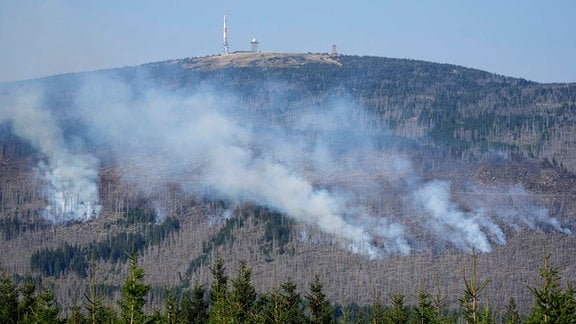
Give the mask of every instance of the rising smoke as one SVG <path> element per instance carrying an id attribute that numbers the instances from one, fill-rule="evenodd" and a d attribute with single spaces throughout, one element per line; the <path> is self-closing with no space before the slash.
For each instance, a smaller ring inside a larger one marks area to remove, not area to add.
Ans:
<path id="1" fill-rule="evenodd" d="M 43 193 L 47 198 L 48 204 L 43 213 L 44 217 L 50 221 L 57 224 L 72 221 L 85 221 L 98 216 L 100 209 L 98 193 L 98 159 L 88 154 L 77 154 L 70 151 L 61 131 L 51 113 L 42 102 L 42 92 L 37 89 L 27 89 L 27 91 L 18 92 L 10 96 L 3 96 L 0 105 L 0 122 L 9 122 L 15 134 L 28 142 L 36 149 L 44 155 L 45 159 L 39 162 L 36 170 L 39 181 L 43 184 Z"/>
<path id="2" fill-rule="evenodd" d="M 75 96 L 74 105 L 84 127 L 80 135 L 97 147 L 93 151 L 111 154 L 115 163 L 124 168 L 123 180 L 141 188 L 161 188 L 166 181 L 183 182 L 188 193 L 240 203 L 247 202 L 262 205 L 280 212 L 300 223 L 329 235 L 342 246 L 351 251 L 375 259 L 390 255 L 407 255 L 428 243 L 418 241 L 421 233 L 432 240 L 431 245 L 445 245 L 468 251 L 473 248 L 490 253 L 493 244 L 505 244 L 507 229 L 553 230 L 565 233 L 571 233 L 543 209 L 517 199 L 512 202 L 504 201 L 497 205 L 488 203 L 484 195 L 476 195 L 465 212 L 451 197 L 450 183 L 442 180 L 425 181 L 407 157 L 376 145 L 366 125 L 373 119 L 366 111 L 346 98 L 338 98 L 321 107 L 302 105 L 295 108 L 296 112 L 269 107 L 263 112 L 253 111 L 233 95 L 202 85 L 194 94 L 178 95 L 138 82 L 129 84 L 114 76 L 99 75 L 87 78 Z M 46 183 L 48 204 L 45 216 L 52 221 L 87 220 L 98 215 L 98 159 L 88 154 L 73 153 L 47 109 L 40 106 L 41 99 L 25 97 L 13 105 L 3 105 L 3 120 L 13 123 L 14 132 L 29 142 L 47 157 L 38 167 L 40 178 Z M 502 193 L 524 190 L 515 186 L 501 188 Z M 495 189 L 477 187 L 472 190 L 477 193 Z M 287 116 L 278 123 L 276 116 Z"/>

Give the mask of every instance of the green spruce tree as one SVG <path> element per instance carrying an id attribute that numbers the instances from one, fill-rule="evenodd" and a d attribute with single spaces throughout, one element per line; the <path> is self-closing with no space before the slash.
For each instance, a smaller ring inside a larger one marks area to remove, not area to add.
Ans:
<path id="1" fill-rule="evenodd" d="M 52 290 L 47 287 L 45 287 L 41 293 L 39 293 L 36 299 L 36 304 L 33 309 L 32 315 L 27 322 L 32 323 L 60 323 L 63 321 L 59 319 L 60 308 L 56 302 L 55 296 Z"/>
<path id="2" fill-rule="evenodd" d="M 437 317 L 436 312 L 432 300 L 432 296 L 422 287 L 418 293 L 418 303 L 414 313 L 415 320 L 413 321 L 414 323 L 425 324 L 439 323 L 440 322 Z"/>
<path id="3" fill-rule="evenodd" d="M 174 291 L 167 291 L 167 297 L 164 304 L 165 310 L 162 318 L 162 322 L 169 324 L 174 324 L 178 323 L 180 311 L 177 299 L 176 292 Z"/>
<path id="4" fill-rule="evenodd" d="M 212 278 L 213 276 L 210 294 L 211 306 L 209 314 L 209 323 L 234 323 L 234 315 L 236 311 L 232 302 L 228 288 L 228 278 L 225 273 L 224 260 L 218 255 L 214 264 L 211 268 Z"/>
<path id="5" fill-rule="evenodd" d="M 548 265 L 550 255 L 546 253 L 546 248 L 542 266 L 539 269 L 539 274 L 542 279 L 542 283 L 541 287 L 528 287 L 530 291 L 535 298 L 535 303 L 526 322 L 527 323 L 576 323 L 576 305 L 575 296 L 576 290 L 570 286 L 564 290 L 560 285 L 560 279 L 559 270 Z"/>
<path id="6" fill-rule="evenodd" d="M 435 275 L 436 281 L 436 293 L 432 297 L 432 302 L 434 309 L 435 317 L 434 323 L 451 323 L 456 321 L 456 314 L 447 315 L 445 314 L 446 310 L 446 303 L 448 296 L 442 294 L 441 287 L 442 287 L 439 278 L 438 274 Z"/>
<path id="7" fill-rule="evenodd" d="M 252 314 L 252 310 L 257 298 L 257 293 L 251 281 L 251 269 L 247 267 L 246 262 L 242 259 L 239 263 L 238 271 L 236 277 L 232 279 L 232 283 L 231 300 L 234 305 L 233 309 L 236 311 L 235 317 L 239 323 L 243 323 L 252 318 L 256 314 Z"/>
<path id="8" fill-rule="evenodd" d="M 187 290 L 183 295 L 181 303 L 181 323 L 191 323 L 196 324 L 207 323 L 208 319 L 208 312 L 209 306 L 208 302 L 206 298 L 207 293 L 205 287 L 196 283 L 191 292 Z"/>
<path id="9" fill-rule="evenodd" d="M 89 323 L 95 324 L 102 323 L 104 319 L 100 316 L 104 315 L 102 312 L 103 303 L 102 305 L 102 298 L 97 295 L 96 290 L 95 273 L 96 269 L 95 264 L 93 256 L 90 265 L 90 281 L 88 289 L 88 293 L 85 293 L 84 296 L 86 300 L 85 303 L 85 307 L 88 311 L 88 317 Z"/>
<path id="10" fill-rule="evenodd" d="M 466 322 L 474 324 L 479 323 L 490 323 L 494 322 L 490 309 L 486 308 L 482 309 L 479 303 L 479 296 L 489 283 L 488 279 L 480 283 L 478 282 L 477 275 L 477 257 L 474 247 L 472 250 L 472 273 L 470 279 L 467 278 L 465 270 L 463 272 L 463 277 L 465 285 L 464 295 L 459 300 Z"/>
<path id="11" fill-rule="evenodd" d="M 26 323 L 27 320 L 32 317 L 32 314 L 36 305 L 36 299 L 37 301 L 36 292 L 36 285 L 33 279 L 27 279 L 24 283 L 20 289 L 20 293 L 21 297 L 18 306 L 18 323 Z"/>
<path id="12" fill-rule="evenodd" d="M 124 323 L 134 324 L 137 323 L 143 323 L 145 319 L 143 312 L 143 307 L 146 301 L 146 297 L 152 286 L 143 283 L 145 273 L 143 268 L 138 266 L 136 255 L 132 254 L 129 257 L 129 272 L 124 284 L 121 288 L 122 298 L 119 302 L 121 310 L 121 318 Z"/>
<path id="13" fill-rule="evenodd" d="M 280 286 L 281 290 L 279 294 L 280 306 L 280 321 L 283 323 L 291 323 L 295 324 L 304 322 L 304 311 L 301 297 L 297 290 L 297 285 L 289 278 Z"/>
<path id="14" fill-rule="evenodd" d="M 392 303 L 391 307 L 387 313 L 387 322 L 391 324 L 402 324 L 407 322 L 409 315 L 408 309 L 405 305 L 404 301 L 405 297 L 403 293 L 395 293 L 390 296 Z"/>
<path id="15" fill-rule="evenodd" d="M 0 277 L 0 323 L 5 323 L 9 324 L 18 322 L 18 293 L 17 288 L 11 277 L 6 273 L 2 273 Z"/>
<path id="16" fill-rule="evenodd" d="M 371 324 L 384 323 L 385 317 L 386 319 L 386 310 L 381 300 L 379 292 L 378 294 L 374 289 L 373 294 L 373 301 L 371 306 L 370 321 Z"/>
<path id="17" fill-rule="evenodd" d="M 264 294 L 260 297 L 266 299 L 266 303 L 262 310 L 262 316 L 263 322 L 267 323 L 276 324 L 281 323 L 280 318 L 281 313 L 280 312 L 280 297 L 279 288 L 274 288 L 273 292 L 269 294 Z"/>
<path id="18" fill-rule="evenodd" d="M 312 282 L 309 287 L 309 290 L 305 297 L 308 303 L 309 323 L 321 324 L 332 323 L 333 321 L 333 308 L 330 301 L 327 297 L 323 291 L 323 286 L 320 280 L 320 277 L 318 273 L 316 273 Z"/>
<path id="19" fill-rule="evenodd" d="M 212 274 L 213 279 L 210 292 L 210 299 L 212 304 L 214 304 L 220 299 L 225 298 L 228 292 L 228 278 L 225 272 L 224 260 L 218 255 L 213 265 L 210 269 Z"/>
<path id="20" fill-rule="evenodd" d="M 521 323 L 521 321 L 518 309 L 514 298 L 510 296 L 509 302 L 506 308 L 506 312 L 504 317 L 503 319 L 505 324 L 517 324 Z"/>
<path id="21" fill-rule="evenodd" d="M 83 314 L 82 309 L 82 305 L 78 303 L 79 302 L 75 300 L 71 306 L 69 308 L 69 313 L 70 313 L 67 319 L 66 318 L 66 323 L 73 324 L 80 324 L 89 323 L 88 318 Z"/>
<path id="22" fill-rule="evenodd" d="M 117 323 L 119 322 L 118 315 L 116 311 L 113 306 L 114 305 L 107 304 L 109 305 L 103 305 L 103 304 L 98 307 L 96 315 L 97 321 L 96 323 Z"/>
<path id="23" fill-rule="evenodd" d="M 283 323 L 292 324 L 305 322 L 304 310 L 301 296 L 297 291 L 297 286 L 289 277 L 280 287 L 275 289 L 272 294 L 268 298 L 268 302 L 263 312 L 266 323 Z"/>

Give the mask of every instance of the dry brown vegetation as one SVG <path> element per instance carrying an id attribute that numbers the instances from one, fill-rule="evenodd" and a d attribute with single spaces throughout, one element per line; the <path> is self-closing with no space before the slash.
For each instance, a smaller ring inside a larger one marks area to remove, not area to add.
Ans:
<path id="1" fill-rule="evenodd" d="M 305 75 L 321 78 L 320 84 L 304 83 L 293 88 L 308 94 L 306 98 L 288 102 L 279 114 L 268 113 L 260 120 L 262 127 L 274 128 L 283 123 L 297 123 L 300 103 L 326 105 L 324 92 L 315 88 L 330 88 L 324 82 L 349 87 L 359 103 L 371 108 L 378 116 L 362 112 L 357 118 L 368 125 L 368 133 L 379 133 L 387 122 L 391 124 L 390 133 L 402 139 L 435 138 L 427 153 L 413 153 L 414 168 L 427 179 L 446 179 L 452 183 L 451 198 L 464 209 L 472 196 L 482 195 L 486 201 L 503 194 L 497 191 L 478 193 L 466 189 L 471 182 L 485 187 L 523 184 L 527 201 L 543 207 L 569 227 L 576 228 L 576 168 L 573 114 L 560 112 L 574 106 L 569 87 L 532 85 L 517 88 L 523 82 L 492 75 L 473 76 L 461 82 L 471 89 L 469 93 L 455 86 L 465 72 L 460 68 L 443 66 L 440 72 L 420 63 L 393 63 L 380 75 L 370 75 L 375 70 L 368 63 L 363 71 L 370 82 L 353 80 L 336 84 L 334 75 L 323 76 L 321 68 L 340 69 L 345 61 L 319 54 L 237 53 L 168 63 L 181 68 L 178 73 L 204 72 L 229 69 L 256 74 L 278 68 L 299 67 L 320 63 L 321 67 Z M 234 205 L 234 215 L 248 214 L 242 226 L 234 226 L 229 239 L 205 253 L 202 246 L 214 237 L 225 225 L 221 218 L 224 209 L 222 204 L 182 190 L 182 183 L 195 184 L 194 173 L 155 179 L 141 179 L 140 183 L 163 183 L 162 187 L 137 188 L 122 176 L 133 171 L 131 165 L 106 164 L 100 169 L 99 186 L 103 211 L 97 219 L 87 222 L 55 226 L 43 222 L 40 213 L 46 204 L 34 176 L 37 154 L 19 140 L 9 139 L 0 143 L 0 220 L 16 217 L 23 223 L 12 237 L 0 240 L 0 267 L 23 276 L 31 273 L 30 258 L 34 252 L 63 245 L 86 246 L 92 242 L 105 241 L 118 232 L 137 232 L 138 226 L 125 227 L 117 224 L 127 208 L 146 204 L 151 196 L 171 215 L 179 220 L 181 228 L 157 245 L 151 245 L 138 256 L 138 262 L 146 271 L 146 281 L 157 287 L 178 286 L 185 281 L 207 283 L 211 280 L 209 267 L 219 253 L 231 274 L 243 259 L 253 271 L 253 280 L 258 290 L 267 291 L 292 277 L 302 294 L 317 272 L 322 276 L 326 293 L 335 302 L 369 304 L 379 295 L 384 303 L 392 293 L 404 292 L 408 304 L 414 304 L 418 290 L 423 287 L 432 292 L 440 291 L 454 308 L 464 289 L 463 271 L 470 268 L 471 255 L 450 247 L 442 249 L 424 246 L 409 256 L 389 256 L 372 261 L 343 249 L 333 238 L 300 224 L 292 224 L 291 237 L 283 254 L 264 255 L 261 248 L 264 225 L 255 214 L 257 208 L 249 203 Z M 494 246 L 493 252 L 478 255 L 479 280 L 491 279 L 482 296 L 483 301 L 501 311 L 513 296 L 524 314 L 532 306 L 533 298 L 526 287 L 538 283 L 537 271 L 546 244 L 553 265 L 559 268 L 565 282 L 576 282 L 576 241 L 573 235 L 524 229 L 507 231 L 507 244 Z M 267 109 L 275 90 L 257 88 L 259 84 L 234 80 L 234 73 L 227 81 L 241 88 L 256 87 L 240 95 L 245 106 L 238 114 L 258 113 Z M 72 272 L 59 277 L 43 278 L 48 282 L 54 283 L 60 302 L 67 306 L 82 297 L 88 282 Z M 345 184 L 353 180 L 380 181 L 388 175 L 374 174 L 360 168 L 351 168 L 331 177 L 304 172 L 311 184 Z M 376 214 L 391 214 L 402 220 L 403 216 L 399 201 L 404 198 L 373 191 L 363 202 Z M 126 265 L 98 260 L 96 282 L 117 287 L 126 275 Z M 503 160 L 481 159 L 480 149 L 469 143 L 497 143 L 511 156 Z M 559 116 L 548 129 L 548 119 L 521 120 L 518 127 L 509 121 L 503 122 L 502 116 L 515 117 L 520 106 L 535 116 Z M 476 99 L 454 103 L 457 109 L 447 108 L 448 117 L 434 115 L 439 107 L 462 94 Z M 177 76 L 168 76 L 158 82 L 177 88 L 188 85 Z M 163 164 L 162 154 L 150 155 L 143 161 L 151 167 Z M 387 158 L 385 152 L 379 155 L 363 157 L 368 165 L 380 163 Z M 277 70 L 274 77 L 296 83 L 300 75 L 283 75 Z M 187 276 L 191 262 L 206 253 L 206 259 Z M 413 235 L 425 242 L 429 238 L 424 231 L 414 231 Z M 494 90 L 487 95 L 475 92 L 481 85 Z M 449 68 L 449 75 L 439 83 L 433 79 Z M 448 131 L 429 134 L 445 124 L 450 126 Z M 390 145 L 402 152 L 402 141 Z M 398 76 L 407 74 L 414 77 L 405 82 Z M 299 239 L 303 231 L 315 239 Z M 410 228 L 411 217 L 406 216 L 403 224 Z M 517 97 L 507 93 L 517 91 L 522 93 Z M 546 138 L 540 126 L 550 131 Z M 457 141 L 445 144 L 441 140 Z"/>
<path id="2" fill-rule="evenodd" d="M 297 54 L 275 53 L 234 53 L 226 55 L 210 56 L 200 58 L 191 63 L 183 65 L 186 69 L 207 71 L 226 68 L 235 67 L 245 68 L 247 67 L 270 68 L 284 68 L 288 67 L 292 68 L 312 63 L 318 63 L 333 64 L 341 67 L 341 63 L 325 54 Z"/>
<path id="3" fill-rule="evenodd" d="M 463 290 L 463 271 L 470 266 L 471 255 L 452 248 L 438 252 L 417 252 L 410 256 L 388 256 L 381 260 L 371 261 L 343 250 L 341 246 L 332 242 L 330 237 L 298 224 L 292 228 L 293 238 L 286 249 L 295 251 L 274 256 L 272 261 L 266 258 L 259 247 L 262 239 L 263 225 L 250 215 L 241 227 L 235 228 L 232 233 L 233 238 L 211 251 L 206 263 L 194 271 L 189 279 L 193 282 L 211 282 L 209 267 L 218 253 L 227 261 L 227 268 L 234 271 L 239 260 L 245 260 L 253 270 L 254 284 L 262 291 L 270 290 L 291 277 L 303 292 L 317 271 L 325 280 L 325 289 L 331 300 L 344 303 L 370 304 L 377 293 L 384 302 L 391 293 L 402 292 L 407 296 L 407 303 L 415 303 L 418 290 L 423 287 L 430 291 L 440 290 L 450 306 L 456 307 Z M 542 258 L 544 244 L 552 255 L 551 263 L 562 270 L 561 275 L 569 283 L 576 279 L 574 236 L 523 230 L 510 234 L 507 244 L 495 247 L 492 253 L 480 254 L 478 258 L 478 273 L 480 277 L 491 280 L 483 295 L 484 301 L 502 311 L 511 296 L 515 298 L 522 312 L 528 311 L 533 299 L 526 287 L 538 283 L 537 268 Z M 105 212 L 95 221 L 58 226 L 43 225 L 20 234 L 13 239 L 1 241 L 1 266 L 14 273 L 30 273 L 29 255 L 41 248 L 55 248 L 64 243 L 83 246 L 90 242 L 104 240 L 115 232 L 129 230 L 112 224 L 121 214 L 122 204 L 132 204 L 138 200 L 138 192 L 118 181 L 112 168 L 105 168 L 102 172 L 101 186 Z M 202 245 L 217 233 L 223 223 L 214 223 L 210 216 L 223 212 L 218 205 L 183 195 L 171 195 L 170 203 L 181 224 L 180 230 L 158 245 L 149 248 L 139 256 L 139 262 L 147 271 L 146 281 L 158 287 L 172 287 L 182 283 L 191 261 L 202 254 Z M 516 173 L 523 174 L 523 183 L 532 190 L 531 197 L 554 211 L 563 219 L 574 219 L 574 177 L 560 170 L 528 162 L 520 162 L 510 165 L 477 164 L 471 172 L 471 166 L 447 170 L 437 169 L 437 175 L 453 177 L 455 183 L 462 177 L 471 177 L 485 184 L 517 178 Z M 22 211 L 29 210 L 33 215 L 42 204 L 40 197 L 33 198 L 34 187 L 28 185 L 33 174 L 23 172 L 4 159 L 3 178 L 1 191 L 8 194 L 17 185 L 19 195 L 5 195 L 3 201 L 5 211 L 15 204 Z M 55 283 L 60 301 L 65 305 L 80 298 L 88 281 L 71 273 L 59 278 L 45 278 Z M 125 264 L 111 264 L 100 261 L 97 265 L 97 282 L 119 286 L 126 274 Z M 315 235 L 317 243 L 299 240 L 299 233 L 304 230 Z M 454 191 L 455 200 L 467 201 L 466 193 Z M 236 213 L 244 212 L 253 213 L 253 207 L 249 206 L 237 208 Z M 17 196 L 32 200 L 26 204 L 17 204 Z M 394 207 L 380 206 L 385 209 Z"/>

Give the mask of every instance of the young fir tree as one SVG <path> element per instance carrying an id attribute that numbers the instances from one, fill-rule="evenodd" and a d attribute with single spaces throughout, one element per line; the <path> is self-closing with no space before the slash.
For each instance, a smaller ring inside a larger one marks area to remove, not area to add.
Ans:
<path id="1" fill-rule="evenodd" d="M 144 322 L 145 317 L 143 313 L 143 307 L 145 303 L 147 295 L 151 288 L 151 286 L 143 283 L 145 273 L 143 268 L 138 266 L 136 255 L 132 254 L 129 257 L 129 272 L 124 284 L 121 288 L 122 298 L 119 302 L 121 310 L 121 318 L 123 322 L 132 324 Z"/>
<path id="2" fill-rule="evenodd" d="M 202 285 L 197 284 L 193 287 L 192 292 L 187 291 L 183 295 L 181 303 L 181 313 L 180 318 L 182 323 L 190 323 L 197 324 L 206 323 L 208 320 L 208 313 L 209 305 L 206 299 L 206 288 Z"/>
<path id="3" fill-rule="evenodd" d="M 251 269 L 247 267 L 246 262 L 242 259 L 239 263 L 238 273 L 236 277 L 232 279 L 232 283 L 231 300 L 234 306 L 233 308 L 236 312 L 235 317 L 239 323 L 243 323 L 252 318 L 256 314 L 252 314 L 252 310 L 257 298 L 257 293 L 251 281 Z"/>
<path id="4" fill-rule="evenodd" d="M 527 318 L 526 323 L 576 323 L 576 303 L 575 296 L 576 290 L 570 286 L 564 291 L 560 286 L 560 282 L 559 269 L 547 266 L 550 256 L 545 252 L 543 264 L 539 269 L 539 274 L 543 281 L 541 287 L 528 287 L 530 291 L 535 297 L 535 303 L 531 310 L 529 317 Z"/>
<path id="5" fill-rule="evenodd" d="M 86 322 L 91 324 L 104 323 L 112 323 L 117 321 L 117 315 L 114 309 L 110 306 L 105 306 L 103 302 L 103 298 L 97 295 L 96 288 L 96 283 L 95 279 L 96 269 L 94 258 L 92 256 L 90 264 L 90 282 L 88 288 L 88 292 L 84 294 L 85 300 L 84 307 L 88 312 L 88 314 Z"/>
<path id="6" fill-rule="evenodd" d="M 32 323 L 58 323 L 63 322 L 58 318 L 60 309 L 56 302 L 55 296 L 52 290 L 48 288 L 44 288 L 42 292 L 37 296 L 35 305 L 32 312 L 32 316 L 29 317 L 27 322 Z"/>
<path id="7" fill-rule="evenodd" d="M 97 296 L 96 290 L 95 273 L 95 264 L 93 256 L 90 265 L 90 283 L 88 288 L 90 292 L 83 294 L 86 300 L 85 307 L 88 311 L 88 315 L 89 323 L 95 324 L 100 323 L 104 320 L 101 316 L 102 316 L 102 301 L 101 297 Z"/>
<path id="8" fill-rule="evenodd" d="M 444 313 L 446 302 L 448 296 L 444 296 L 442 295 L 441 286 L 438 274 L 436 274 L 436 278 L 437 288 L 436 294 L 432 297 L 433 307 L 434 307 L 435 319 L 434 323 L 441 323 L 450 322 L 446 317 L 445 319 Z"/>
<path id="9" fill-rule="evenodd" d="M 320 276 L 317 272 L 314 277 L 313 281 L 310 285 L 309 290 L 305 297 L 308 302 L 308 306 L 309 318 L 310 323 L 322 324 L 329 323 L 333 322 L 333 308 L 329 300 L 322 290 L 323 286 L 320 280 Z"/>
<path id="10" fill-rule="evenodd" d="M 374 324 L 379 323 L 383 323 L 386 317 L 386 311 L 384 306 L 381 301 L 380 296 L 380 294 L 375 291 L 373 291 L 373 301 L 371 307 L 370 319 L 370 323 Z"/>
<path id="11" fill-rule="evenodd" d="M 211 269 L 213 279 L 210 293 L 211 305 L 209 316 L 209 323 L 230 323 L 234 322 L 234 315 L 236 312 L 233 308 L 234 306 L 231 302 L 228 289 L 228 278 L 225 273 L 224 261 L 219 255 Z"/>
<path id="12" fill-rule="evenodd" d="M 70 314 L 66 320 L 66 323 L 75 324 L 85 323 L 89 323 L 88 318 L 83 314 L 82 309 L 82 305 L 78 303 L 79 302 L 75 300 L 71 306 L 69 308 L 69 312 Z"/>
<path id="13" fill-rule="evenodd" d="M 491 312 L 488 308 L 481 309 L 479 303 L 479 297 L 481 293 L 489 283 L 488 279 L 478 284 L 477 273 L 477 258 L 474 247 L 472 250 L 472 274 L 470 280 L 467 279 L 465 271 L 463 271 L 463 275 L 465 286 L 464 295 L 459 300 L 466 322 L 475 324 L 478 323 L 490 323 L 494 321 L 492 317 Z"/>
<path id="14" fill-rule="evenodd" d="M 162 322 L 169 324 L 174 324 L 178 323 L 179 316 L 180 314 L 180 310 L 178 306 L 178 303 L 175 291 L 168 291 L 167 297 L 165 301 L 165 309 L 164 313 L 162 317 Z"/>
<path id="15" fill-rule="evenodd" d="M 148 324 L 160 324 L 164 323 L 164 320 L 163 315 L 158 308 L 154 308 L 151 314 L 147 316 L 146 317 L 145 323 Z"/>
<path id="16" fill-rule="evenodd" d="M 212 304 L 215 304 L 219 299 L 226 298 L 228 291 L 228 278 L 225 273 L 224 260 L 218 255 L 214 264 L 210 269 L 212 274 L 213 279 L 210 292 L 210 299 Z"/>
<path id="17" fill-rule="evenodd" d="M 96 324 L 97 323 L 118 323 L 119 321 L 117 313 L 112 304 L 107 304 L 109 305 L 101 305 L 97 310 L 96 316 L 97 320 Z"/>
<path id="18" fill-rule="evenodd" d="M 346 324 L 367 323 L 371 323 L 366 315 L 369 314 L 365 311 L 371 307 L 365 305 L 361 307 L 356 303 L 353 303 L 338 307 L 338 311 L 339 315 L 337 319 L 337 323 Z"/>
<path id="19" fill-rule="evenodd" d="M 392 302 L 392 306 L 387 313 L 387 317 L 388 321 L 386 322 L 393 324 L 399 324 L 406 323 L 408 319 L 409 315 L 408 309 L 405 305 L 404 301 L 405 297 L 403 293 L 397 293 L 390 295 Z"/>
<path id="20" fill-rule="evenodd" d="M 418 293 L 418 303 L 414 313 L 415 320 L 414 321 L 415 323 L 424 324 L 428 324 L 437 323 L 441 322 L 437 318 L 435 309 L 433 304 L 431 300 L 431 295 L 422 287 Z"/>
<path id="21" fill-rule="evenodd" d="M 0 277 L 0 323 L 17 323 L 18 319 L 18 293 L 17 288 L 12 279 L 9 275 L 3 273 Z"/>
<path id="22" fill-rule="evenodd" d="M 514 297 L 510 297 L 509 302 L 506 308 L 506 312 L 504 317 L 503 319 L 505 324 L 517 324 L 521 323 L 521 319 L 519 313 Z"/>
<path id="23" fill-rule="evenodd" d="M 252 307 L 249 315 L 247 319 L 246 323 L 270 323 L 269 318 L 270 318 L 267 313 L 269 309 L 269 306 L 271 302 L 270 298 L 273 294 L 266 293 L 264 294 L 259 294 Z"/>
<path id="24" fill-rule="evenodd" d="M 264 309 L 263 314 L 266 323 L 285 323 L 289 324 L 302 323 L 305 321 L 304 309 L 302 303 L 302 299 L 299 293 L 296 292 L 297 287 L 295 283 L 289 278 L 280 287 L 275 289 L 272 294 L 268 298 L 268 303 Z"/>
<path id="25" fill-rule="evenodd" d="M 37 298 L 36 295 L 36 286 L 35 282 L 31 279 L 27 279 L 24 283 L 20 290 L 21 297 L 18 306 L 18 323 L 24 323 L 31 317 L 35 307 Z"/>
<path id="26" fill-rule="evenodd" d="M 289 278 L 280 286 L 281 290 L 279 295 L 280 307 L 280 319 L 282 323 L 292 323 L 294 324 L 303 322 L 305 317 L 302 303 L 302 299 L 300 295 L 297 291 L 297 285 Z"/>
<path id="27" fill-rule="evenodd" d="M 261 312 L 263 322 L 268 323 L 274 324 L 281 323 L 280 318 L 280 303 L 279 288 L 276 287 L 271 293 L 266 293 L 261 295 L 260 299 L 267 301 L 263 308 Z"/>

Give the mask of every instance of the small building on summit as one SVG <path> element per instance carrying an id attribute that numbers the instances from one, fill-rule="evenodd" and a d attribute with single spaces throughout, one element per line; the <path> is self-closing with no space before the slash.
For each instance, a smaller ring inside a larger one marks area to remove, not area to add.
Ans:
<path id="1" fill-rule="evenodd" d="M 259 43 L 257 39 L 255 38 L 253 38 L 250 44 L 251 44 L 251 52 L 258 53 L 256 52 L 260 52 L 259 47 Z"/>

